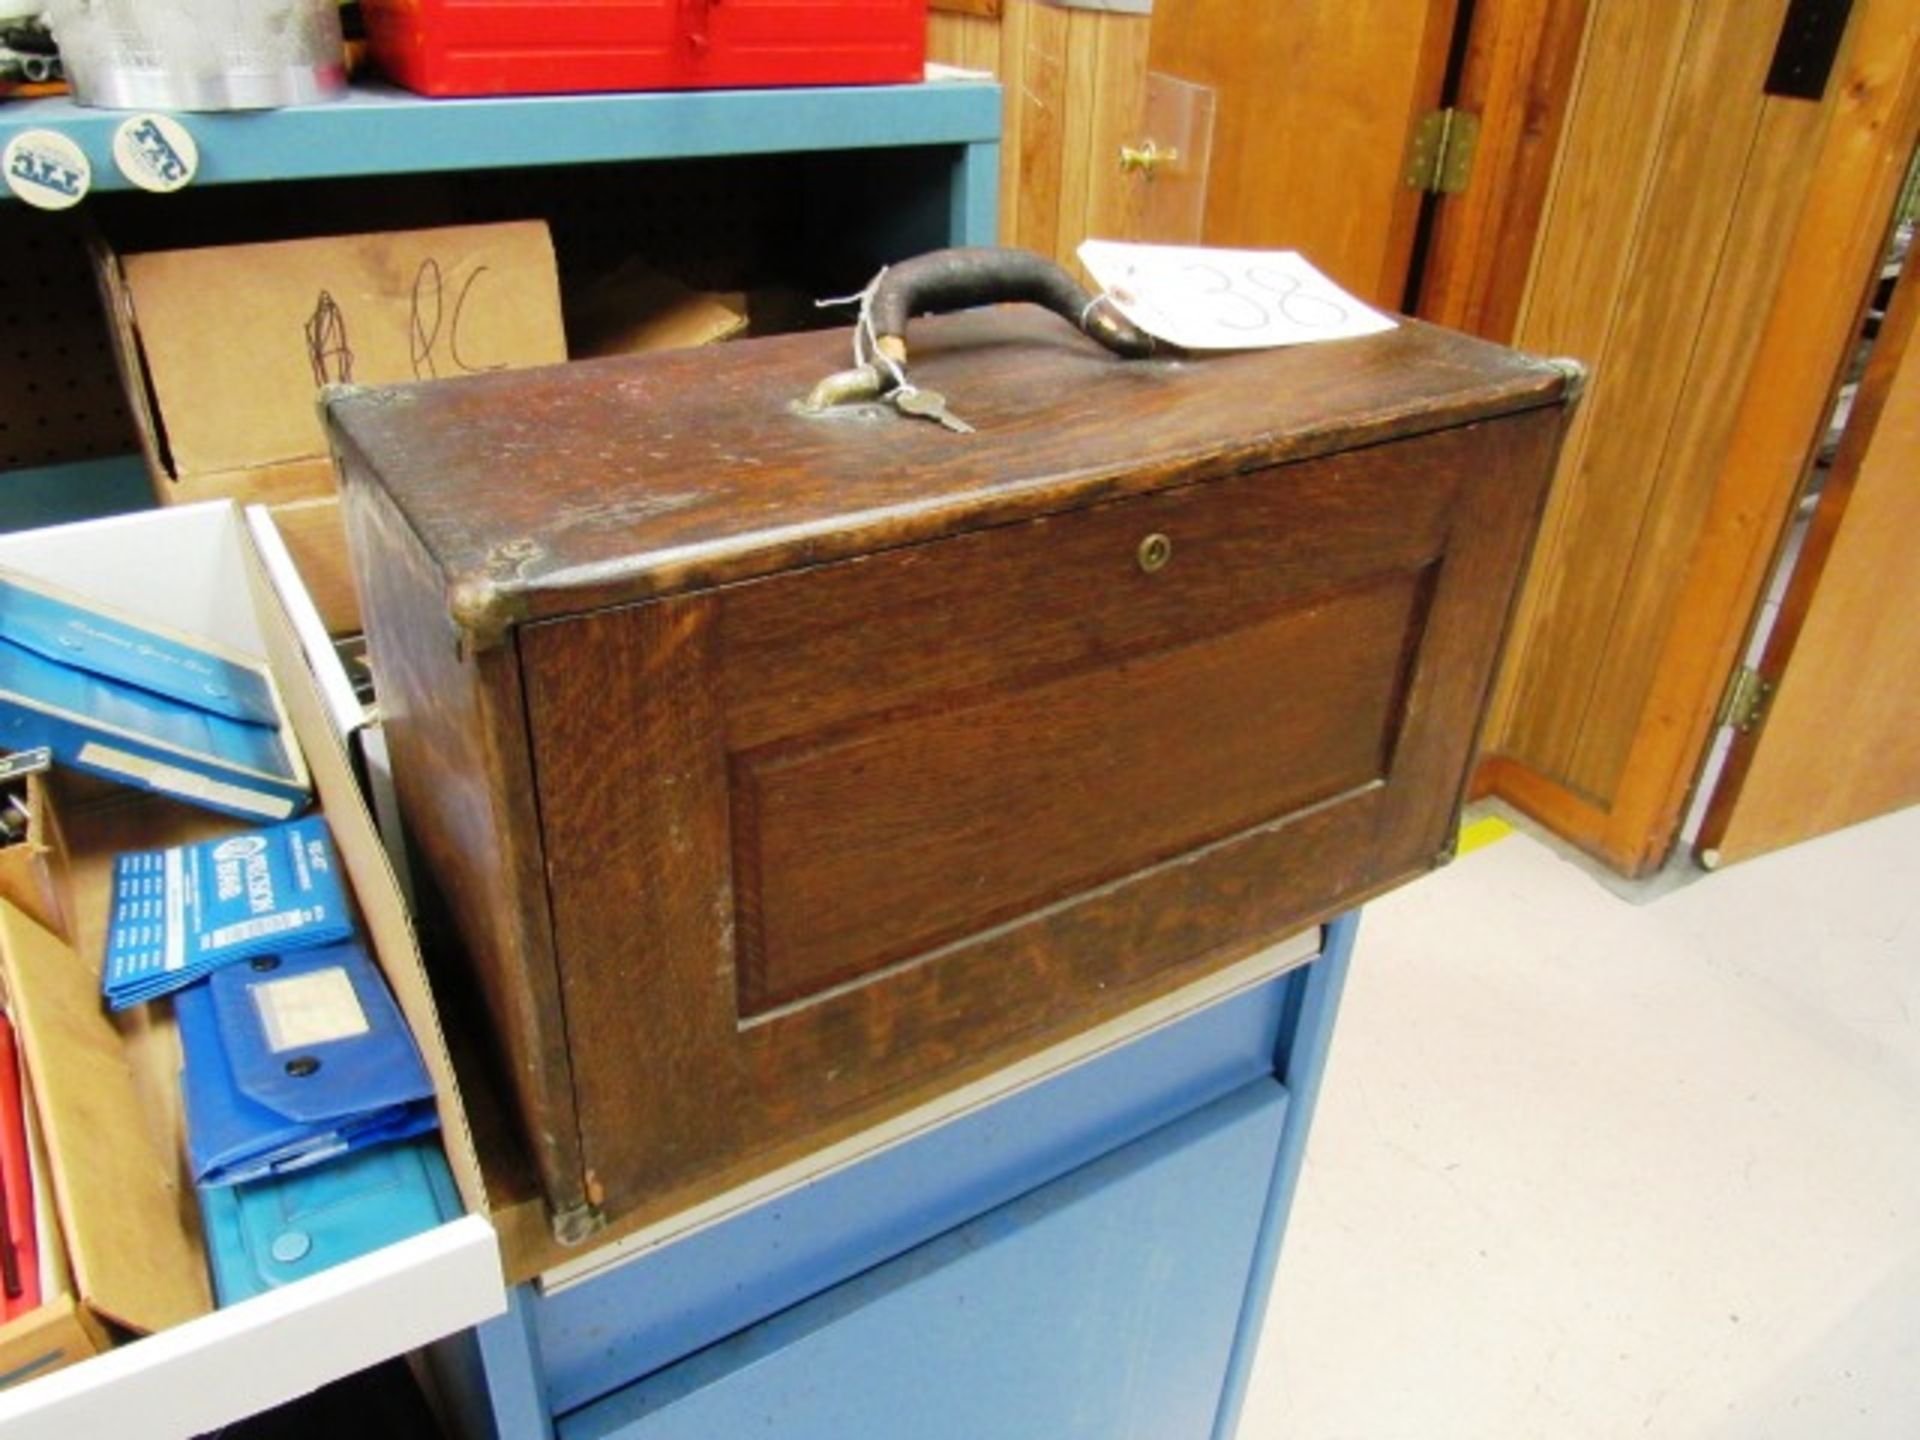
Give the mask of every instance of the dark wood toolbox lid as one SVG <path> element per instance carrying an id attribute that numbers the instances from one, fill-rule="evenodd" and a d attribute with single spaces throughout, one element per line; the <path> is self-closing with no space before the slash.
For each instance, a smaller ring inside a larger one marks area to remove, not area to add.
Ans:
<path id="1" fill-rule="evenodd" d="M 1045 311 L 1019 306 L 915 322 L 912 376 L 978 429 L 964 436 L 876 405 L 808 417 L 796 405 L 818 379 L 853 362 L 844 330 L 397 387 L 332 392 L 326 407 L 352 483 L 375 477 L 445 576 L 456 617 L 478 629 L 573 613 L 755 576 L 1529 409 L 1561 399 L 1568 374 L 1551 363 L 1413 321 L 1374 337 L 1278 350 L 1123 362 Z"/>

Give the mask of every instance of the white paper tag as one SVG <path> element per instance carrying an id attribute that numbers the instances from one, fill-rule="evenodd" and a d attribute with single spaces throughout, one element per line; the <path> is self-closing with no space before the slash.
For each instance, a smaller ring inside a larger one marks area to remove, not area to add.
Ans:
<path id="1" fill-rule="evenodd" d="M 249 987 L 272 1053 L 280 1053 L 286 1050 L 324 1044 L 366 1033 L 370 1026 L 346 969 L 336 966 L 282 979 L 263 982 Z"/>
<path id="2" fill-rule="evenodd" d="M 1150 245 L 1087 239 L 1078 249 L 1079 258 L 1123 315 L 1155 336 L 1186 349 L 1264 348 L 1362 336 L 1395 328 L 1396 322 L 1337 287 L 1296 252 Z"/>

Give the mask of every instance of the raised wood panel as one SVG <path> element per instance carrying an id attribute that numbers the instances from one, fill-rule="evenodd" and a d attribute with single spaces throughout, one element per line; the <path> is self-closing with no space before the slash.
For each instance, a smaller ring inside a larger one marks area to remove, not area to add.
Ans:
<path id="1" fill-rule="evenodd" d="M 1217 843 L 965 932 L 963 941 L 760 1016 L 740 1015 L 736 949 L 754 925 L 736 912 L 735 846 L 723 724 L 713 705 L 713 595 L 693 595 L 526 627 L 521 644 L 563 975 L 568 1050 L 574 1062 L 590 1190 L 624 1213 L 662 1187 L 766 1164 L 852 1115 L 876 1120 L 930 1094 L 968 1064 L 1012 1057 L 1072 1029 L 1094 1023 L 1246 953 L 1260 939 L 1317 914 L 1326 885 L 1347 893 L 1369 882 L 1380 829 L 1392 819 L 1393 792 L 1379 783 L 1357 785 L 1330 804 L 1296 803 Z M 1007 738 L 1013 760 L 1045 729 Z M 851 899 L 876 888 L 872 872 Z M 804 843 L 786 858 L 805 862 Z M 1117 730 L 1131 717 L 1109 712 Z"/>
<path id="2" fill-rule="evenodd" d="M 1391 752 L 1402 655 L 1417 647 L 1423 572 L 1391 573 L 1354 589 L 1174 649 L 1114 657 L 987 696 L 955 696 L 931 713 L 882 712 L 852 727 L 734 756 L 734 852 L 740 892 L 739 979 L 742 1018 L 804 999 L 1187 852 L 1382 779 Z"/>
<path id="3" fill-rule="evenodd" d="M 1913 664 L 1920 647 L 1920 483 L 1920 347 L 1913 343 L 1920 311 L 1920 267 L 1910 262 L 1858 395 L 1848 431 L 1816 513 L 1760 670 L 1779 685 L 1763 727 L 1739 741 L 1702 834 L 1702 849 L 1720 863 L 1742 859 L 1920 802 L 1920 670 Z"/>
<path id="4" fill-rule="evenodd" d="M 1218 97 L 1203 241 L 1212 245 L 1299 248 L 1343 285 L 1377 304 L 1399 307 L 1421 198 L 1403 184 L 1403 168 L 1417 116 L 1437 105 L 1457 9 L 1456 0 L 1383 0 L 1274 4 L 1267 0 L 1157 0 L 1153 17 L 1150 70 L 1216 89 Z"/>

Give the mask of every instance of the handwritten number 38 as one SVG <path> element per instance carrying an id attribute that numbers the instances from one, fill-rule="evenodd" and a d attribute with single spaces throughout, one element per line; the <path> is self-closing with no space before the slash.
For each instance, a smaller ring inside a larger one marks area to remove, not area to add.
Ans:
<path id="1" fill-rule="evenodd" d="M 1277 320 L 1297 327 L 1321 329 L 1339 326 L 1349 319 L 1346 308 L 1331 298 L 1306 290 L 1298 276 L 1256 265 L 1242 271 L 1239 279 L 1216 266 L 1190 263 L 1185 269 L 1212 281 L 1201 293 L 1219 301 L 1214 319 L 1223 329 L 1250 332 L 1268 329 Z M 1264 292 L 1266 300 L 1248 290 Z"/>

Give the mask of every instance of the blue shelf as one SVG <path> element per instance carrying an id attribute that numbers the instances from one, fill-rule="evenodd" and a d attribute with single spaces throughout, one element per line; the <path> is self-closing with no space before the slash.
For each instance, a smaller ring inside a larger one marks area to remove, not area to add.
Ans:
<path id="1" fill-rule="evenodd" d="M 66 523 L 152 507 L 156 502 L 144 458 L 136 454 L 34 468 L 0 472 L 0 533 Z"/>
<path id="2" fill-rule="evenodd" d="M 867 223 L 879 253 L 909 253 L 942 245 L 991 244 L 996 235 L 1001 89 L 991 81 L 959 80 L 897 85 L 428 100 L 386 86 L 362 85 L 337 102 L 265 112 L 178 115 L 201 150 L 200 186 L 725 157 L 871 152 L 888 201 Z M 0 530 L 85 518 L 153 503 L 141 460 L 134 457 L 0 473 Z M 0 149 L 21 129 L 52 129 L 77 142 L 91 161 L 93 193 L 130 190 L 112 159 L 112 138 L 127 113 L 78 107 L 64 98 L 0 104 Z M 31 225 L 42 219 L 0 186 L 0 225 Z M 883 158 L 909 149 L 932 152 L 897 165 Z"/>
<path id="3" fill-rule="evenodd" d="M 1000 131 L 1000 87 L 982 81 L 942 81 L 913 85 L 635 93 L 429 101 L 385 86 L 361 85 L 340 101 L 266 112 L 178 115 L 200 145 L 199 185 L 742 155 L 933 146 L 997 145 Z M 18 130 L 48 127 L 81 144 L 92 163 L 95 192 L 131 189 L 113 163 L 110 144 L 126 112 L 87 109 L 59 98 L 8 103 L 0 112 L 0 147 Z"/>

